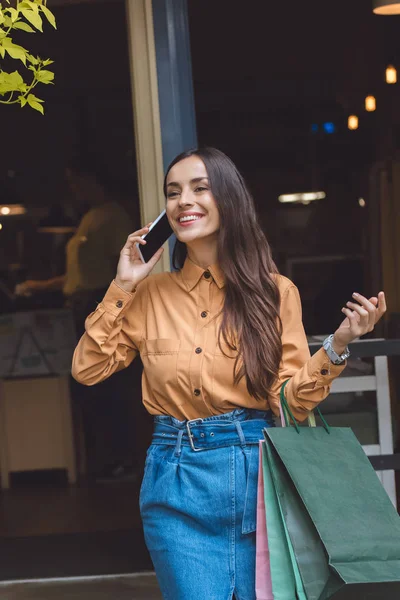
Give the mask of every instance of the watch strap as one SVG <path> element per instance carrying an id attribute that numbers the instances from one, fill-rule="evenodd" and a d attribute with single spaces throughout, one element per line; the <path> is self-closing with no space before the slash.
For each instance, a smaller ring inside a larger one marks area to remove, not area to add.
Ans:
<path id="1" fill-rule="evenodd" d="M 333 343 L 333 334 L 332 334 L 326 338 L 323 343 L 323 347 L 332 363 L 338 365 L 342 363 L 350 356 L 350 352 L 348 347 L 346 347 L 345 352 L 340 355 L 337 354 L 333 348 L 332 341 Z"/>

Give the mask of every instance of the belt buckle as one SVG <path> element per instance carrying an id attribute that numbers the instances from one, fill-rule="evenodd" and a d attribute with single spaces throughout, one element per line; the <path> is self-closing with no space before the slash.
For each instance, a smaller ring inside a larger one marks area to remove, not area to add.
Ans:
<path id="1" fill-rule="evenodd" d="M 195 423 L 202 423 L 204 419 L 200 418 L 196 418 L 198 419 L 189 420 L 187 421 L 186 426 L 187 431 L 190 444 L 191 448 L 194 452 L 202 451 L 204 449 L 200 448 L 196 448 L 193 441 L 193 434 L 191 433 L 190 426 Z"/>

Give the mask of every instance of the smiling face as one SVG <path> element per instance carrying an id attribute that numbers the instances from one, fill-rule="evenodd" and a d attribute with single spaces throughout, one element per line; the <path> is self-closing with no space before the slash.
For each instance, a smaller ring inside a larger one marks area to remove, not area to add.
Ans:
<path id="1" fill-rule="evenodd" d="M 168 174 L 166 182 L 167 197 L 166 210 L 170 224 L 178 240 L 190 246 L 199 240 L 217 241 L 220 224 L 220 218 L 216 202 L 211 190 L 206 168 L 202 160 L 198 156 L 194 155 L 184 159 L 172 167 Z"/>

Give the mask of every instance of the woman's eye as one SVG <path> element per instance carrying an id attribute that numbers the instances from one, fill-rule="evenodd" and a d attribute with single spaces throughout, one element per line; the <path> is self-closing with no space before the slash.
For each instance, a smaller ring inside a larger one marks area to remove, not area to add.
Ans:
<path id="1" fill-rule="evenodd" d="M 207 191 L 208 188 L 200 186 L 195 189 L 196 192 L 201 191 L 199 192 L 203 191 Z"/>
<path id="2" fill-rule="evenodd" d="M 178 194 L 179 196 L 179 192 L 175 191 L 171 191 L 173 192 L 169 192 L 167 196 L 169 198 L 173 198 L 177 196 Z"/>

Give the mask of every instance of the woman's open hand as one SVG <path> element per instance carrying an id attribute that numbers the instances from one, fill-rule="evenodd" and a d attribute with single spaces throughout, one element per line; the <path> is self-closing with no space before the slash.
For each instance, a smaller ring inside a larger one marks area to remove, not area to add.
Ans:
<path id="1" fill-rule="evenodd" d="M 119 286 L 129 292 L 132 292 L 140 282 L 148 276 L 161 257 L 164 249 L 161 247 L 147 263 L 143 263 L 136 244 L 145 245 L 146 241 L 141 236 L 149 232 L 149 225 L 129 235 L 126 243 L 121 251 L 115 281 Z"/>
<path id="2" fill-rule="evenodd" d="M 373 297 L 368 299 L 360 294 L 353 293 L 353 301 L 346 302 L 346 307 L 342 308 L 342 312 L 346 315 L 346 317 L 334 334 L 333 343 L 334 350 L 340 355 L 345 351 L 346 346 L 355 339 L 372 331 L 377 323 L 386 311 L 386 302 L 384 292 L 380 292 L 377 297 Z"/>

